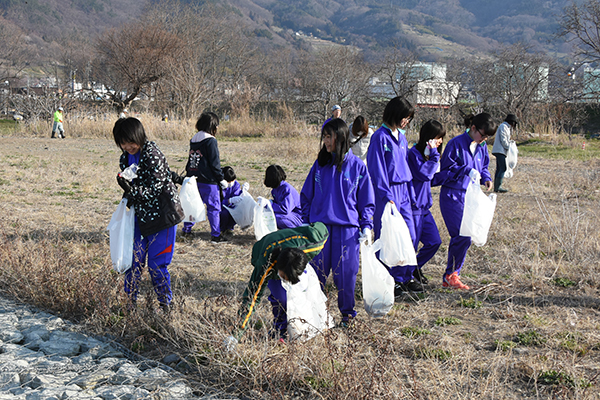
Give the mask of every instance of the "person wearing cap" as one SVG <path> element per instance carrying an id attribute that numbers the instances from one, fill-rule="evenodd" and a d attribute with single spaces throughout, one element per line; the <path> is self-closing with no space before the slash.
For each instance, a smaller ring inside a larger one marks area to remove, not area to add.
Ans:
<path id="1" fill-rule="evenodd" d="M 322 128 L 330 121 L 333 119 L 340 118 L 342 113 L 341 108 L 340 106 L 336 104 L 332 108 L 332 116 L 325 121 L 322 126 Z"/>
<path id="2" fill-rule="evenodd" d="M 55 112 L 53 116 L 54 121 L 53 124 L 52 133 L 51 138 L 65 138 L 63 124 L 63 107 L 61 106 Z"/>
<path id="3" fill-rule="evenodd" d="M 119 119 L 127 118 L 128 116 L 128 109 L 126 108 L 124 108 L 120 114 L 119 117 Z"/>
<path id="4" fill-rule="evenodd" d="M 506 157 L 511 141 L 511 134 L 517 126 L 518 120 L 514 114 L 508 114 L 502 124 L 500 124 L 496 131 L 492 153 L 496 158 L 496 170 L 494 178 L 494 192 L 501 193 L 507 192 L 507 189 L 502 187 L 502 182 L 507 169 L 506 162 Z"/>

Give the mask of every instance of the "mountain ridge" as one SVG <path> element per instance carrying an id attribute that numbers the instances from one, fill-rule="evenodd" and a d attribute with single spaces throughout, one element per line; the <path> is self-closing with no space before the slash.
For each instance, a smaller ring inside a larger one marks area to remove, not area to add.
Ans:
<path id="1" fill-rule="evenodd" d="M 211 4 L 222 7 L 223 12 L 235 13 L 247 25 L 249 34 L 255 35 L 264 47 L 291 46 L 300 38 L 296 33 L 301 31 L 307 35 L 342 45 L 352 45 L 375 53 L 392 45 L 401 46 L 416 53 L 425 61 L 436 61 L 444 58 L 488 54 L 500 44 L 526 43 L 535 51 L 551 52 L 560 57 L 566 57 L 571 47 L 563 41 L 554 41 L 554 34 L 558 28 L 558 18 L 567 1 L 533 0 L 527 3 L 511 0 L 501 3 L 489 0 L 326 0 L 322 1 L 310 0 L 182 0 L 183 4 Z M 73 38 L 90 41 L 107 29 L 118 27 L 141 16 L 145 9 L 162 1 L 154 0 L 28 0 L 24 2 L 16 0 L 0 0 L 1 18 L 20 27 L 31 43 L 35 44 L 40 58 L 52 58 L 60 45 Z"/>

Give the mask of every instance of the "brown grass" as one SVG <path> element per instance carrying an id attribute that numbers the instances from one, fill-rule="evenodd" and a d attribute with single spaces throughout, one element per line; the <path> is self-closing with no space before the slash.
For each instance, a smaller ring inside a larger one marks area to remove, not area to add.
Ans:
<path id="1" fill-rule="evenodd" d="M 118 150 L 110 138 L 110 120 L 93 134 L 79 139 L 52 140 L 34 135 L 5 137 L 0 152 L 0 200 L 4 207 L 0 223 L 0 289 L 5 294 L 85 323 L 90 331 L 115 335 L 129 348 L 156 359 L 174 351 L 188 361 L 178 365 L 195 382 L 216 387 L 249 398 L 279 399 L 298 398 L 353 399 L 425 398 L 430 399 L 477 398 L 597 398 L 600 367 L 600 242 L 598 161 L 554 160 L 522 156 L 514 178 L 505 183 L 511 192 L 500 196 L 488 244 L 469 249 L 462 279 L 475 290 L 460 293 L 440 288 L 449 239 L 436 203 L 432 209 L 444 241 L 441 250 L 424 269 L 431 282 L 424 297 L 399 299 L 388 317 L 372 321 L 363 311 L 359 276 L 356 324 L 347 330 L 337 328 L 306 343 L 279 344 L 268 338 L 267 330 L 271 322 L 270 306 L 265 298 L 236 353 L 226 353 L 221 345 L 234 324 L 240 297 L 252 269 L 249 260 L 254 238 L 252 230 L 236 230 L 232 243 L 215 246 L 208 243 L 209 230 L 205 222 L 195 227 L 191 238 L 178 238 L 172 272 L 175 309 L 169 318 L 155 312 L 155 299 L 146 274 L 141 289 L 144 296 L 136 313 L 126 313 L 121 278 L 111 270 L 106 227 L 121 195 L 114 178 L 118 168 Z M 268 196 L 270 191 L 261 184 L 265 168 L 272 163 L 282 164 L 290 180 L 299 190 L 318 151 L 318 135 L 306 134 L 291 137 L 221 138 L 219 144 L 223 165 L 233 165 L 241 182 L 249 181 L 253 196 Z M 191 130 L 181 126 L 181 133 L 165 133 L 163 122 L 147 123 L 148 131 L 166 155 L 173 169 L 183 170 Z M 328 293 L 334 317 L 339 320 L 334 289 Z"/>

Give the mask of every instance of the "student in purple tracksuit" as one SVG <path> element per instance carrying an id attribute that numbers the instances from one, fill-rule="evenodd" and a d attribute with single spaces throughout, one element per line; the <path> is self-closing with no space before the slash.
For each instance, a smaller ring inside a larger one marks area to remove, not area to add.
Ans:
<path id="1" fill-rule="evenodd" d="M 143 265 L 147 264 L 149 274 L 160 305 L 164 310 L 168 311 L 172 296 L 168 267 L 173 257 L 177 224 L 183 220 L 184 215 L 176 188 L 172 180 L 172 175 L 165 157 L 154 142 L 148 141 L 142 124 L 137 118 L 123 118 L 116 122 L 113 129 L 114 142 L 123 151 L 120 158 L 120 170 L 124 170 L 133 164 L 137 165 L 137 177 L 129 181 L 119 174 L 116 178 L 124 193 L 123 197 L 128 199 L 127 206 L 134 206 L 135 216 L 133 259 L 133 266 L 125 272 L 125 280 L 124 289 L 134 307 L 137 300 Z"/>
<path id="2" fill-rule="evenodd" d="M 224 179 L 227 183 L 227 186 L 222 191 L 222 195 L 221 204 L 231 207 L 238 203 L 231 201 L 232 198 L 236 198 L 242 194 L 242 187 L 236 179 L 236 175 L 232 167 L 228 166 L 222 168 Z M 226 208 L 222 206 L 220 216 L 220 225 L 221 235 L 232 233 L 236 223 L 232 216 Z"/>
<path id="3" fill-rule="evenodd" d="M 415 194 L 415 198 L 412 207 L 417 241 L 423 244 L 417 255 L 417 262 L 418 266 L 413 273 L 414 279 L 423 284 L 428 284 L 428 279 L 422 274 L 422 268 L 435 254 L 442 243 L 436 223 L 430 211 L 433 203 L 431 192 L 431 181 L 439 168 L 440 155 L 439 150 L 446 132 L 442 125 L 437 120 L 428 120 L 421 128 L 418 143 L 409 150 L 407 159 L 413 178 L 412 182 Z"/>
<path id="4" fill-rule="evenodd" d="M 477 182 L 485 185 L 488 191 L 492 189 L 492 179 L 488 170 L 489 156 L 485 140 L 496 132 L 496 125 L 488 113 L 482 113 L 473 117 L 469 124 L 470 128 L 462 134 L 450 140 L 441 158 L 441 169 L 432 182 L 433 186 L 442 183 L 440 194 L 440 209 L 451 238 L 448 250 L 448 257 L 447 268 L 443 278 L 443 287 L 451 287 L 469 291 L 469 287 L 460 281 L 459 275 L 465 260 L 467 251 L 471 244 L 471 238 L 458 235 L 463 215 L 466 190 L 471 181 Z"/>
<path id="5" fill-rule="evenodd" d="M 381 220 L 386 203 L 393 203 L 404 218 L 409 230 L 415 249 L 418 244 L 416 237 L 412 206 L 414 195 L 412 184 L 412 175 L 407 162 L 408 145 L 404 130 L 410 123 L 414 115 L 414 107 L 405 99 L 398 96 L 389 101 L 384 110 L 382 126 L 375 132 L 371 138 L 367 155 L 367 167 L 373 183 L 376 198 L 374 220 L 374 227 L 375 239 L 380 238 L 381 228 Z M 413 279 L 413 273 L 417 266 L 390 266 L 390 273 L 396 282 L 395 289 L 395 295 L 408 292 L 424 292 L 421 284 Z"/>
<path id="6" fill-rule="evenodd" d="M 373 213 L 375 208 L 373 187 L 365 164 L 351 152 L 349 144 L 349 129 L 343 120 L 335 118 L 323 126 L 321 139 L 323 146 L 308 175 L 301 191 L 302 217 L 304 223 L 322 222 L 327 226 L 329 238 L 321 252 L 311 262 L 324 288 L 327 277 L 331 272 L 338 291 L 338 306 L 342 316 L 342 326 L 347 326 L 351 318 L 356 317 L 355 304 L 355 289 L 356 279 L 359 268 L 359 238 L 370 236 L 373 225 Z"/>
<path id="7" fill-rule="evenodd" d="M 300 196 L 296 189 L 286 181 L 286 174 L 282 167 L 278 165 L 271 165 L 266 169 L 264 183 L 268 187 L 272 189 L 271 194 L 273 198 L 271 202 L 276 219 L 277 227 L 279 229 L 293 228 L 302 225 Z"/>
<path id="8" fill-rule="evenodd" d="M 221 234 L 220 219 L 221 205 L 220 188 L 226 188 L 227 182 L 223 179 L 223 175 L 220 163 L 220 155 L 215 137 L 219 123 L 219 119 L 215 113 L 207 112 L 201 115 L 196 124 L 197 133 L 190 139 L 190 148 L 188 161 L 186 167 L 186 177 L 196 176 L 198 189 L 203 202 L 206 204 L 207 216 L 211 230 L 211 243 L 218 243 L 225 242 L 228 240 Z M 190 233 L 194 223 L 185 222 L 183 232 Z"/>

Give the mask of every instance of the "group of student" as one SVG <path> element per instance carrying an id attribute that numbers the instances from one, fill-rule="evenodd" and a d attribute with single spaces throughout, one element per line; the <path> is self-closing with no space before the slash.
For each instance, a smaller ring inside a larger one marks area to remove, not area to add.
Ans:
<path id="1" fill-rule="evenodd" d="M 251 259 L 254 270 L 243 296 L 234 340 L 238 339 L 246 328 L 255 307 L 268 285 L 274 316 L 274 333 L 285 338 L 287 328 L 286 295 L 281 278 L 297 284 L 309 260 L 323 287 L 330 273 L 338 290 L 338 305 L 341 315 L 340 326 L 347 326 L 355 316 L 355 288 L 359 265 L 359 244 L 361 239 L 378 239 L 381 233 L 381 218 L 386 204 L 393 204 L 406 222 L 415 250 L 423 243 L 417 254 L 417 265 L 386 266 L 395 281 L 395 295 L 422 292 L 427 279 L 422 272 L 423 266 L 435 255 L 441 244 L 439 232 L 430 210 L 433 204 L 431 186 L 441 185 L 440 208 L 450 236 L 447 267 L 442 279 L 442 286 L 466 290 L 470 288 L 461 282 L 460 275 L 472 239 L 459 235 L 466 189 L 471 182 L 482 184 L 489 190 L 493 187 L 488 169 L 489 157 L 485 139 L 495 134 L 496 126 L 488 113 L 482 113 L 469 118 L 465 132 L 449 141 L 442 156 L 440 150 L 446 131 L 440 122 L 433 120 L 426 121 L 420 129 L 418 144 L 409 149 L 405 133 L 414 116 L 415 109 L 405 98 L 397 97 L 388 102 L 384 110 L 381 127 L 371 135 L 365 119 L 354 121 L 352 133 L 342 118 L 332 118 L 323 125 L 321 132 L 321 148 L 300 192 L 287 182 L 284 170 L 278 164 L 266 168 L 264 184 L 272 189 L 272 203 L 279 230 L 265 236 L 254 245 Z M 125 290 L 134 305 L 142 267 L 146 262 L 160 306 L 168 310 L 172 297 L 167 267 L 172 259 L 177 225 L 184 219 L 174 183 L 182 183 L 183 177 L 171 172 L 165 158 L 154 142 L 148 141 L 141 122 L 133 117 L 116 121 L 113 131 L 115 142 L 123 150 L 120 166 L 122 170 L 132 163 L 138 163 L 138 177 L 130 182 L 119 176 L 117 181 L 135 209 L 136 223 L 133 267 L 125 273 Z M 231 167 L 220 168 L 218 147 L 215 137 L 220 120 L 213 112 L 203 113 L 196 125 L 197 133 L 191 139 L 186 176 L 196 176 L 199 192 L 206 205 L 212 243 L 225 242 L 235 223 L 223 206 L 242 193 Z M 352 148 L 362 136 L 370 139 L 363 160 L 354 154 Z M 190 232 L 191 224 L 185 223 L 182 232 Z"/>

